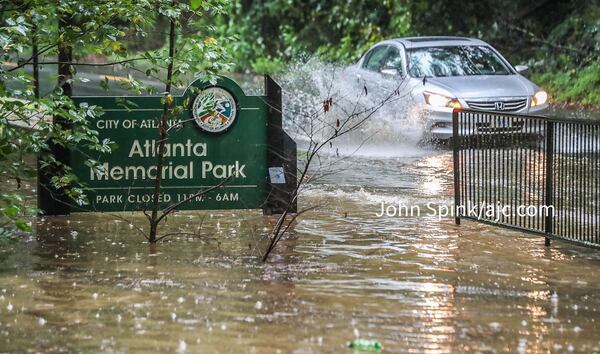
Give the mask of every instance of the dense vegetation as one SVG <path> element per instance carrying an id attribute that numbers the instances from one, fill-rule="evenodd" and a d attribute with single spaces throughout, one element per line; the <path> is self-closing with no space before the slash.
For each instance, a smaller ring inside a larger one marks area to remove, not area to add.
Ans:
<path id="1" fill-rule="evenodd" d="M 382 39 L 405 36 L 432 35 L 457 35 L 478 37 L 491 43 L 504 53 L 513 64 L 527 63 L 531 68 L 531 77 L 546 87 L 557 101 L 596 106 L 600 104 L 600 6 L 597 0 L 546 1 L 502 0 L 462 1 L 458 0 L 410 0 L 404 1 L 376 0 L 238 0 L 229 16 L 211 19 L 221 35 L 236 36 L 240 40 L 227 43 L 239 70 L 263 72 L 282 70 L 288 62 L 304 55 L 318 54 L 323 59 L 344 64 L 355 61 L 369 46 Z"/>

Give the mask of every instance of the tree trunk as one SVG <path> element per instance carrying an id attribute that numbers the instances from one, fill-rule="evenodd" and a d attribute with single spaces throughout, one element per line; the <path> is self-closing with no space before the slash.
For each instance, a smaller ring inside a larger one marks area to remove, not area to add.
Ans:
<path id="1" fill-rule="evenodd" d="M 160 119 L 159 132 L 159 147 L 156 168 L 157 166 L 157 176 L 155 182 L 152 204 L 152 210 L 150 220 L 150 230 L 148 240 L 151 243 L 155 243 L 157 239 L 158 224 L 160 220 L 158 215 L 159 207 L 159 197 L 161 188 L 162 174 L 162 170 L 164 163 L 164 149 L 167 137 L 168 120 L 170 112 L 170 107 L 172 103 L 171 88 L 172 84 L 174 51 L 175 45 L 175 20 L 170 18 L 169 45 L 169 62 L 167 70 L 167 76 L 165 92 L 165 101 L 163 105 L 163 111 Z"/>
<path id="2" fill-rule="evenodd" d="M 38 209 L 48 215 L 67 215 L 70 211 L 69 204 L 70 200 L 63 190 L 55 189 L 50 182 L 53 176 L 59 176 L 63 174 L 62 167 L 53 164 L 46 168 L 40 168 L 40 161 L 38 161 Z M 67 30 L 73 25 L 73 19 L 70 15 L 63 13 L 59 9 L 57 13 L 58 23 L 58 63 L 68 63 L 72 62 L 72 45 L 69 41 Z M 58 64 L 58 84 L 62 91 L 64 96 L 72 97 L 71 69 L 69 64 Z M 69 150 L 63 146 L 54 142 L 51 137 L 48 143 L 50 151 L 58 163 L 67 166 L 69 165 Z M 64 117 L 53 116 L 53 125 L 58 129 L 69 129 L 70 125 Z M 38 61 L 38 56 L 34 55 L 34 63 Z M 39 86 L 39 74 L 38 72 L 37 86 Z"/>
<path id="3" fill-rule="evenodd" d="M 33 68 L 33 72 L 34 94 L 34 98 L 39 99 L 40 97 L 40 92 L 39 69 L 39 57 L 37 31 L 37 24 L 34 24 L 32 31 L 32 46 Z"/>
<path id="4" fill-rule="evenodd" d="M 73 62 L 72 53 L 72 46 L 68 39 L 66 34 L 69 27 L 72 25 L 73 21 L 72 17 L 61 13 L 58 14 L 59 28 L 59 36 L 64 34 L 65 41 L 59 37 L 58 54 L 58 81 L 59 87 L 61 87 L 64 95 L 70 97 L 72 96 L 72 85 L 70 80 L 72 79 L 71 71 L 69 63 Z"/>

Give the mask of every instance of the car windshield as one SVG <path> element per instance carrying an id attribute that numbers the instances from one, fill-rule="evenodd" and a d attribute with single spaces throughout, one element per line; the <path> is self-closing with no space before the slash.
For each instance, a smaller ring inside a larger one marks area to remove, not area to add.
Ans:
<path id="1" fill-rule="evenodd" d="M 419 48 L 408 50 L 409 73 L 412 77 L 421 78 L 425 76 L 432 77 L 464 76 L 483 75 L 509 75 L 511 72 L 496 53 L 490 48 L 486 46 L 446 46 L 442 47 L 433 47 Z"/>

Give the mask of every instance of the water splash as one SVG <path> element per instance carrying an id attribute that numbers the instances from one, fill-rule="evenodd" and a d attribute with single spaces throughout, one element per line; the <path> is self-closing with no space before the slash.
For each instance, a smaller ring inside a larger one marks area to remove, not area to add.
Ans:
<path id="1" fill-rule="evenodd" d="M 380 88 L 380 81 L 366 82 L 357 80 L 353 67 L 346 68 L 326 63 L 313 58 L 307 61 L 292 63 L 286 72 L 276 78 L 283 90 L 283 111 L 284 127 L 301 146 L 311 140 L 320 142 L 337 132 L 341 135 L 323 149 L 323 153 L 340 156 L 359 155 L 386 157 L 413 155 L 424 149 L 420 145 L 424 132 L 424 119 L 418 113 L 406 81 L 398 80 L 390 85 L 397 90 L 387 91 Z"/>

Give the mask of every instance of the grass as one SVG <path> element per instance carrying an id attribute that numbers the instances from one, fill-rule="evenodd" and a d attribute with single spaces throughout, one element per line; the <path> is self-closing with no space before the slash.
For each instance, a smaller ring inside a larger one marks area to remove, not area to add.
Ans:
<path id="1" fill-rule="evenodd" d="M 554 103 L 571 106 L 583 106 L 597 110 L 600 110 L 600 60 L 598 59 L 582 69 L 573 69 L 563 72 L 552 72 L 532 75 L 532 80 L 546 89 L 549 93 Z"/>

